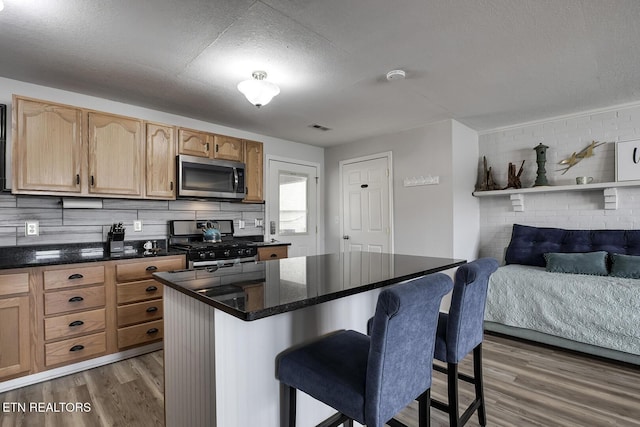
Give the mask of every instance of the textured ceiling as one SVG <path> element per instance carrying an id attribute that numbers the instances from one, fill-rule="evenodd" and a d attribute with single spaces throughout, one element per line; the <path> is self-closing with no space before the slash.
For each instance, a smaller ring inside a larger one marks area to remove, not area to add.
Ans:
<path id="1" fill-rule="evenodd" d="M 453 118 L 478 131 L 580 111 L 640 100 L 640 0 L 623 0 L 199 0 L 4 0 L 5 8 L 0 14 L 0 76 L 87 94 L 174 113 L 279 138 L 322 146 L 328 146 Z M 253 70 L 266 70 L 269 80 L 281 86 L 281 94 L 261 110 L 251 106 L 236 89 L 237 82 L 249 78 Z M 386 82 L 385 73 L 398 68 L 406 70 L 406 80 Z M 317 123 L 332 130 L 324 132 L 308 127 Z"/>

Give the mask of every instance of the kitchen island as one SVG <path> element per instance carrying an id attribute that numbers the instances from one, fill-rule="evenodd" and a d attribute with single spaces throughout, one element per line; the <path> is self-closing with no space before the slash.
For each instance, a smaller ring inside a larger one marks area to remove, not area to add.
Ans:
<path id="1" fill-rule="evenodd" d="M 188 270 L 157 273 L 153 276 L 166 286 L 164 295 L 165 361 L 165 412 L 167 426 L 280 426 L 279 401 L 279 383 L 275 376 L 275 358 L 283 350 L 335 330 L 352 329 L 365 332 L 367 319 L 373 315 L 379 292 L 383 287 L 428 274 L 453 268 L 463 264 L 464 260 L 362 252 L 344 253 L 282 259 L 273 261 L 241 263 L 205 270 Z M 334 410 L 299 392 L 298 405 L 298 426 L 315 425 L 332 414 Z"/>

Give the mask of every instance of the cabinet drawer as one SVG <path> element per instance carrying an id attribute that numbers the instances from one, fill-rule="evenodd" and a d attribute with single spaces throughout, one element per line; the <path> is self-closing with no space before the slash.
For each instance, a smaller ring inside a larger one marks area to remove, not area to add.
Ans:
<path id="1" fill-rule="evenodd" d="M 284 258 L 288 257 L 288 246 L 275 246 L 273 247 L 262 247 L 258 248 L 258 259 L 262 261 L 269 260 Z"/>
<path id="2" fill-rule="evenodd" d="M 0 275 L 0 296 L 5 296 L 14 294 L 25 293 L 29 292 L 29 284 L 28 273 L 18 273 L 14 274 L 6 274 Z"/>
<path id="3" fill-rule="evenodd" d="M 118 329 L 118 346 L 120 349 L 136 345 L 163 339 L 163 320 L 158 320 L 137 325 L 121 328 Z"/>
<path id="4" fill-rule="evenodd" d="M 184 264 L 184 259 L 168 258 L 170 259 L 155 258 L 148 261 L 116 265 L 116 278 L 117 282 L 126 282 L 153 278 L 152 277 L 152 273 L 156 272 L 182 269 Z"/>
<path id="5" fill-rule="evenodd" d="M 130 325 L 143 322 L 161 319 L 163 315 L 163 302 L 161 298 L 154 300 L 120 306 L 117 309 L 118 328 L 119 327 Z"/>
<path id="6" fill-rule="evenodd" d="M 45 293 L 44 300 L 45 315 L 48 315 L 72 311 L 87 310 L 85 309 L 104 307 L 105 303 L 105 294 L 104 285 L 92 287 Z"/>
<path id="7" fill-rule="evenodd" d="M 61 289 L 71 287 L 84 285 L 99 284 L 104 283 L 104 266 L 82 266 L 73 268 L 58 270 L 50 270 L 44 272 L 44 290 L 50 290 Z"/>
<path id="8" fill-rule="evenodd" d="M 135 302 L 162 297 L 163 293 L 163 285 L 153 279 L 147 280 L 133 283 L 121 284 L 116 284 L 117 299 L 117 303 L 120 304 Z"/>
<path id="9" fill-rule="evenodd" d="M 104 332 L 94 334 L 70 339 L 53 343 L 45 344 L 45 365 L 50 366 L 59 364 L 97 356 L 106 352 L 106 336 Z"/>
<path id="10" fill-rule="evenodd" d="M 52 340 L 60 338 L 65 338 L 85 333 L 97 331 L 105 329 L 105 309 L 99 309 L 88 311 L 75 313 L 59 316 L 44 319 L 45 340 Z"/>

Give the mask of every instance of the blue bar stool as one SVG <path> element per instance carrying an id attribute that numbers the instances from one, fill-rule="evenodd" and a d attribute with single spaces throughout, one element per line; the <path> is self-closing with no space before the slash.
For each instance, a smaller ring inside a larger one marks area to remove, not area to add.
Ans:
<path id="1" fill-rule="evenodd" d="M 447 363 L 447 368 L 434 364 L 433 369 L 447 374 L 448 394 L 448 404 L 431 398 L 431 406 L 442 411 L 448 412 L 451 427 L 463 426 L 477 409 L 480 426 L 486 426 L 486 416 L 482 375 L 482 350 L 484 314 L 489 277 L 498 267 L 498 262 L 491 258 L 482 258 L 461 266 L 456 271 L 451 305 L 448 313 L 440 313 L 437 331 L 434 359 Z M 460 417 L 459 412 L 458 379 L 473 384 L 475 389 L 475 398 Z M 458 372 L 458 364 L 469 352 L 473 352 L 473 377 Z"/>
<path id="2" fill-rule="evenodd" d="M 282 385 L 281 414 L 281 426 L 295 427 L 296 417 L 296 390 L 300 390 L 337 410 L 338 414 L 322 422 L 319 426 L 353 425 L 352 420 L 371 427 L 381 427 L 386 423 L 392 426 L 404 425 L 391 418 L 414 400 L 418 398 L 420 427 L 429 426 L 430 394 L 435 335 L 441 298 L 453 288 L 451 277 L 441 273 L 436 273 L 385 289 L 379 296 L 369 336 L 350 330 L 338 331 L 306 345 L 288 350 L 277 357 L 277 377 Z"/>

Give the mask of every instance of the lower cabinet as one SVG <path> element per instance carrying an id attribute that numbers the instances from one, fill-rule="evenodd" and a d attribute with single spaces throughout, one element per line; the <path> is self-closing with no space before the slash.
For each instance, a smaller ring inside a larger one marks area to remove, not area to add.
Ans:
<path id="1" fill-rule="evenodd" d="M 162 299 L 163 285 L 151 278 L 154 272 L 184 269 L 184 257 L 173 258 L 167 257 L 150 260 L 135 261 L 116 265 L 117 339 L 118 349 L 125 349 L 161 340 L 163 336 L 163 303 Z"/>
<path id="2" fill-rule="evenodd" d="M 110 354 L 163 339 L 163 285 L 151 278 L 155 271 L 179 270 L 185 268 L 185 257 L 181 255 L 162 257 L 120 260 L 16 269 L 0 271 L 0 382 Z"/>
<path id="3" fill-rule="evenodd" d="M 45 269 L 42 274 L 44 294 L 43 300 L 44 324 L 44 367 L 49 368 L 106 354 L 107 348 L 106 331 L 106 310 L 105 265 L 93 266 L 78 265 L 63 269 Z"/>
<path id="4" fill-rule="evenodd" d="M 283 245 L 279 246 L 267 246 L 258 248 L 258 260 L 262 261 L 286 258 L 288 257 L 288 246 Z"/>
<path id="5" fill-rule="evenodd" d="M 30 315 L 29 277 L 28 273 L 18 273 L 14 274 L 0 274 L 0 382 L 20 375 L 28 374 L 31 368 L 30 337 L 31 326 Z"/>

